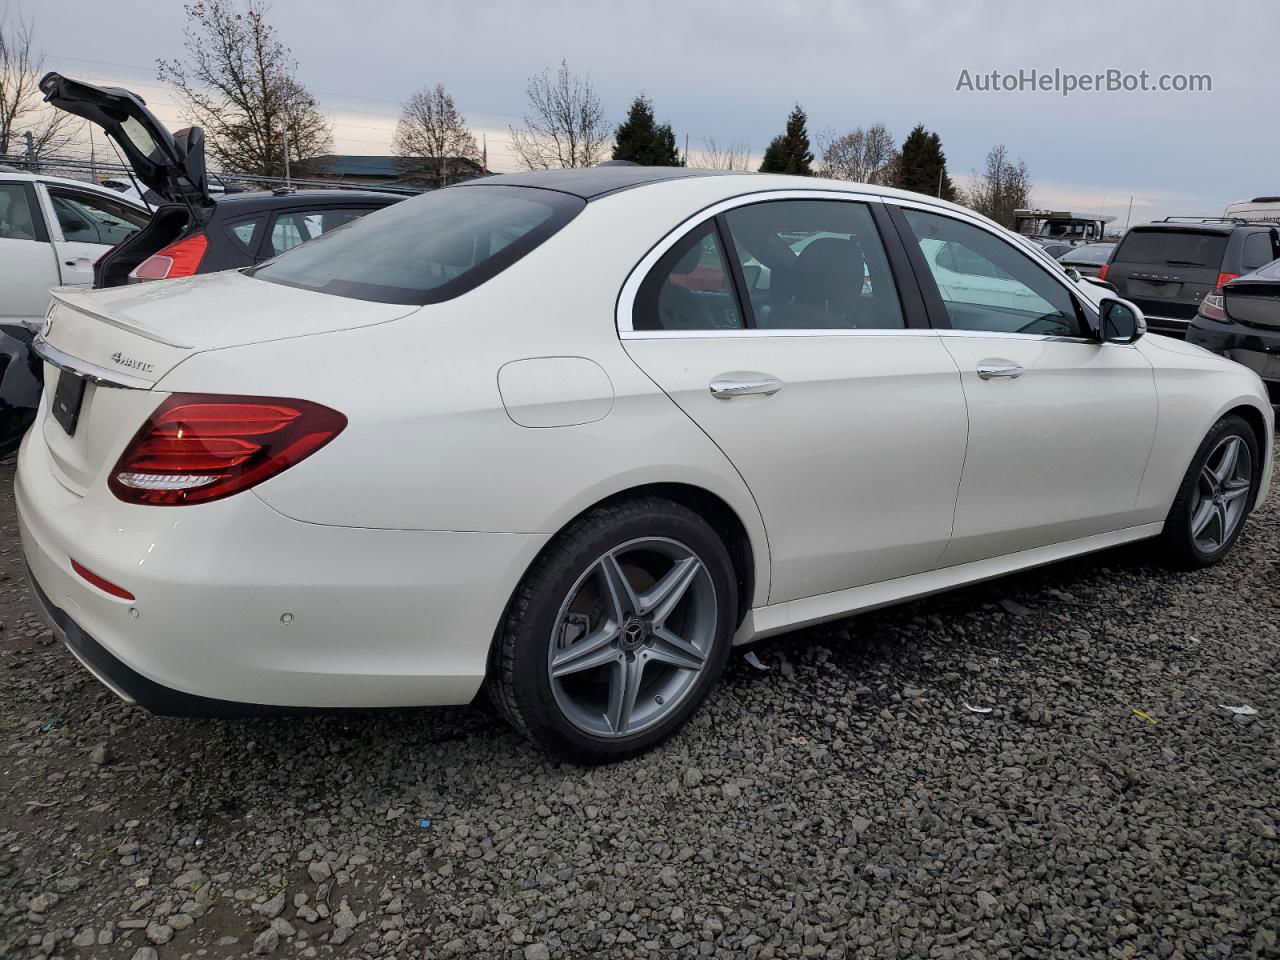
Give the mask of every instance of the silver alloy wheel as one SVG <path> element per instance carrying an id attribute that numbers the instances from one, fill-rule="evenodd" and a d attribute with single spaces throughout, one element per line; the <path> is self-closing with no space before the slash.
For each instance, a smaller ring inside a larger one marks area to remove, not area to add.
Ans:
<path id="1" fill-rule="evenodd" d="M 1247 497 L 1252 485 L 1252 456 L 1249 447 L 1239 435 L 1230 435 L 1221 441 L 1206 460 L 1197 480 L 1196 498 L 1190 514 L 1190 531 L 1196 547 L 1207 554 L 1215 553 L 1228 542 L 1246 514 L 1248 507 Z"/>
<path id="2" fill-rule="evenodd" d="M 634 734 L 660 722 L 678 708 L 696 684 L 708 662 L 716 634 L 718 615 L 715 586 L 705 563 L 688 546 L 668 538 L 642 538 L 619 545 L 594 561 L 573 585 L 560 608 L 549 645 L 548 669 L 554 700 L 566 719 L 578 729 L 593 736 L 613 738 Z"/>

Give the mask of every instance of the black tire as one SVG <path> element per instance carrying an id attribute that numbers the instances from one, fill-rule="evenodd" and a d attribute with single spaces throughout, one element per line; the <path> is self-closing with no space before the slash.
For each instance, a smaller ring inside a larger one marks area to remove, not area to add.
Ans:
<path id="1" fill-rule="evenodd" d="M 514 593 L 496 637 L 486 680 L 486 690 L 499 713 L 520 733 L 560 759 L 587 765 L 622 760 L 650 749 L 675 732 L 701 704 L 722 673 L 730 651 L 738 607 L 735 572 L 724 543 L 700 516 L 683 505 L 658 497 L 643 497 L 602 505 L 575 519 L 551 541 L 531 566 Z M 593 736 L 574 725 L 555 702 L 548 666 L 549 653 L 561 607 L 584 573 L 604 554 L 633 540 L 658 537 L 669 538 L 691 549 L 709 573 L 714 589 L 716 615 L 713 639 L 703 669 L 691 687 L 659 722 L 634 734 L 616 737 Z"/>
<path id="2" fill-rule="evenodd" d="M 1156 542 L 1160 559 L 1169 566 L 1179 569 L 1198 569 L 1216 564 L 1228 554 L 1241 533 L 1257 494 L 1260 462 L 1258 441 L 1251 427 L 1242 417 L 1233 414 L 1220 418 L 1208 432 L 1191 461 L 1165 522 L 1164 530 Z M 1195 507 L 1200 476 L 1209 458 L 1228 436 L 1236 436 L 1242 439 L 1249 451 L 1251 468 L 1249 492 L 1245 496 L 1245 513 L 1228 536 L 1217 549 L 1206 551 L 1197 544 L 1191 532 L 1191 514 Z"/>

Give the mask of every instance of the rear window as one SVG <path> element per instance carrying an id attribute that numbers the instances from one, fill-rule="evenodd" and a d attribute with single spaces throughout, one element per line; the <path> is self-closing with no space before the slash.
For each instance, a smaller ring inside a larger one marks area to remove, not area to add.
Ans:
<path id="1" fill-rule="evenodd" d="M 557 232 L 586 206 L 584 200 L 549 190 L 501 186 L 467 186 L 439 190 L 381 209 L 299 246 L 250 272 L 259 279 L 349 298 L 389 303 L 422 305 L 452 299 L 501 272 Z"/>
<path id="2" fill-rule="evenodd" d="M 1220 269 L 1229 237 L 1223 234 L 1182 231 L 1152 230 L 1131 230 L 1122 242 L 1113 262 L 1199 267 Z"/>
<path id="3" fill-rule="evenodd" d="M 1091 245 L 1077 248 L 1061 258 L 1063 263 L 1077 263 L 1101 265 L 1107 261 L 1113 248 L 1109 246 L 1097 245 Z"/>

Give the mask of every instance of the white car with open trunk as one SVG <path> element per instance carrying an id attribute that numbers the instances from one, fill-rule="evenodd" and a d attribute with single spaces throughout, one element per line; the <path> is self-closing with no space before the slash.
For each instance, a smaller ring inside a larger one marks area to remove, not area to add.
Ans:
<path id="1" fill-rule="evenodd" d="M 733 644 L 1130 541 L 1161 537 L 1166 557 L 1192 567 L 1221 559 L 1268 488 L 1273 412 L 1254 373 L 1187 344 L 1146 335 L 1138 309 L 1074 282 L 1049 259 L 970 211 L 923 196 L 831 181 L 628 166 L 488 178 L 434 192 L 372 214 L 254 269 L 59 297 L 35 346 L 49 364 L 40 416 L 19 454 L 16 496 L 25 555 L 40 603 L 74 653 L 118 694 L 158 711 L 200 713 L 265 708 L 465 704 L 484 686 L 516 727 L 557 754 L 590 762 L 646 749 L 677 728 L 710 690 Z M 998 278 L 1003 297 L 966 297 L 964 284 L 938 281 L 939 266 Z"/>

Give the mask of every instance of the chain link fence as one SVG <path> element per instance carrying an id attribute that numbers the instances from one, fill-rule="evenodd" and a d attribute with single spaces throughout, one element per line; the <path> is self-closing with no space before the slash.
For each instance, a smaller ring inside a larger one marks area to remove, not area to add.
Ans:
<path id="1" fill-rule="evenodd" d="M 53 176 L 101 184 L 110 181 L 108 185 L 126 187 L 135 184 L 141 193 L 146 193 L 142 184 L 136 184 L 132 169 L 124 164 L 56 154 L 35 157 L 12 153 L 0 155 L 0 169 Z M 230 193 L 260 190 L 275 190 L 296 188 L 349 190 L 356 189 L 411 195 L 424 192 L 428 187 L 394 184 L 369 183 L 356 180 L 303 178 L 232 174 L 209 171 L 211 191 Z"/>

